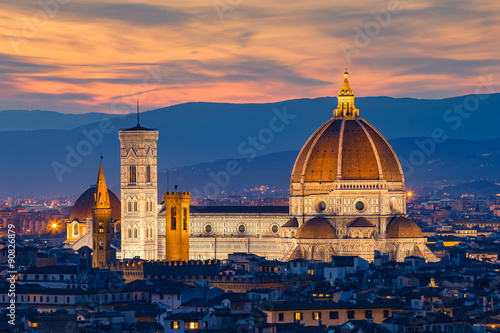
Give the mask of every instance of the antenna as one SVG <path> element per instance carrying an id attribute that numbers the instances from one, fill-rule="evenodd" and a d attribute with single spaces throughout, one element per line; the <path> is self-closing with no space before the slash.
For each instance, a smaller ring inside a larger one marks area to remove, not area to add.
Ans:
<path id="1" fill-rule="evenodd" d="M 139 102 L 137 98 L 137 124 L 138 128 L 140 126 L 139 117 Z"/>

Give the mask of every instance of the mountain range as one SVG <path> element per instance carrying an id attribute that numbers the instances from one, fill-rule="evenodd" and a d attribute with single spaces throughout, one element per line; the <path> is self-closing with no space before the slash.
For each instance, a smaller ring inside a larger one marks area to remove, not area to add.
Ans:
<path id="1" fill-rule="evenodd" d="M 337 103 L 336 98 L 325 97 L 313 99 L 301 99 L 262 104 L 187 103 L 140 113 L 141 126 L 158 129 L 160 138 L 158 144 L 159 186 L 162 192 L 166 187 L 166 170 L 169 169 L 170 184 L 176 183 L 183 188 L 202 189 L 212 178 L 207 170 L 220 171 L 226 161 L 234 159 L 241 163 L 242 171 L 224 190 L 240 190 L 260 185 L 269 185 L 282 189 L 287 189 L 291 169 L 298 151 L 313 132 L 324 122 L 330 118 Z M 500 143 L 497 126 L 500 120 L 500 94 L 463 96 L 437 100 L 379 97 L 356 98 L 356 107 L 360 109 L 360 115 L 375 126 L 390 142 L 403 163 L 408 186 L 421 186 L 436 182 L 465 182 L 482 179 L 493 181 L 499 179 L 498 164 Z M 135 114 L 121 116 L 98 113 L 77 115 L 43 111 L 1 111 L 0 116 L 0 139 L 2 160 L 0 164 L 0 195 L 78 195 L 95 182 L 100 155 L 104 156 L 104 169 L 108 185 L 119 194 L 119 149 L 118 130 L 135 126 L 138 122 Z"/>

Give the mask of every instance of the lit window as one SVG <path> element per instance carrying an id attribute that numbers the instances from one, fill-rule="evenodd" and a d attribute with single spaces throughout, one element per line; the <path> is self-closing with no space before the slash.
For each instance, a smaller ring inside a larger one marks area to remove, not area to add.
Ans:
<path id="1" fill-rule="evenodd" d="M 188 327 L 190 328 L 188 329 L 198 329 L 198 323 L 196 322 L 190 322 Z"/>
<path id="2" fill-rule="evenodd" d="M 171 324 L 171 329 L 178 329 L 180 328 L 179 323 L 178 321 L 172 321 Z"/>
<path id="3" fill-rule="evenodd" d="M 303 314 L 299 312 L 296 312 L 294 316 L 295 320 L 298 321 L 303 319 Z"/>
<path id="4" fill-rule="evenodd" d="M 313 316 L 312 314 L 313 320 L 321 320 L 321 312 L 313 312 Z"/>

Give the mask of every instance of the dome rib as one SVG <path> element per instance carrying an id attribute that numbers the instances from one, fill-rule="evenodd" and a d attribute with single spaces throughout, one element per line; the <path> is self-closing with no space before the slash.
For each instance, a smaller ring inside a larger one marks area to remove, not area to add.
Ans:
<path id="1" fill-rule="evenodd" d="M 341 176 L 343 180 L 379 180 L 379 174 L 375 154 L 368 138 L 364 131 L 360 127 L 356 120 L 345 120 L 344 132 L 342 148 L 342 157 Z"/>
<path id="2" fill-rule="evenodd" d="M 332 118 L 321 126 L 312 134 L 303 147 L 299 153 L 295 162 L 294 167 L 292 173 L 292 182 L 301 182 L 301 179 L 304 174 L 304 170 L 307 160 L 311 146 L 315 141 L 318 134 L 325 127 L 334 119 Z"/>
<path id="3" fill-rule="evenodd" d="M 400 182 L 404 181 L 404 175 L 399 160 L 396 155 L 392 147 L 382 135 L 370 124 L 363 119 L 360 119 L 360 121 L 371 135 L 371 136 L 379 154 L 379 156 L 383 165 L 382 170 L 385 181 L 395 181 Z"/>
<path id="4" fill-rule="evenodd" d="M 380 159 L 380 156 L 377 149 L 371 136 L 358 118 L 356 121 L 358 124 L 363 130 L 365 134 L 370 142 L 372 148 L 376 159 L 379 176 L 379 179 L 383 179 L 383 170 Z"/>

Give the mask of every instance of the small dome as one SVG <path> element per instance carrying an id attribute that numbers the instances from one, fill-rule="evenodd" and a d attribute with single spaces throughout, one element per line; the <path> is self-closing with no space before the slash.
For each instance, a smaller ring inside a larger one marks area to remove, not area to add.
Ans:
<path id="1" fill-rule="evenodd" d="M 355 219 L 352 223 L 348 225 L 348 228 L 370 227 L 374 227 L 374 225 L 370 223 L 367 219 L 363 217 L 358 217 L 360 218 Z"/>
<path id="2" fill-rule="evenodd" d="M 309 220 L 300 227 L 297 231 L 295 238 L 302 239 L 337 239 L 336 230 L 328 220 L 323 218 L 316 217 Z"/>
<path id="3" fill-rule="evenodd" d="M 287 227 L 296 228 L 298 227 L 298 221 L 296 217 L 293 217 L 289 219 L 282 227 L 283 228 Z"/>
<path id="4" fill-rule="evenodd" d="M 87 190 L 78 198 L 73 207 L 70 214 L 70 220 L 78 219 L 80 221 L 84 221 L 88 218 L 92 218 L 92 209 L 95 191 L 97 187 L 93 186 Z M 108 189 L 109 197 L 111 205 L 111 220 L 121 220 L 121 205 L 120 201 L 113 192 Z"/>
<path id="5" fill-rule="evenodd" d="M 395 218 L 391 221 L 387 227 L 386 232 L 386 238 L 420 238 L 424 237 L 422 232 L 419 226 L 414 222 L 404 217 L 400 216 Z"/>

